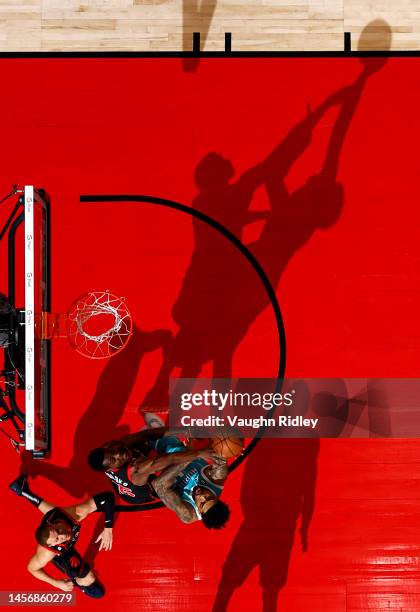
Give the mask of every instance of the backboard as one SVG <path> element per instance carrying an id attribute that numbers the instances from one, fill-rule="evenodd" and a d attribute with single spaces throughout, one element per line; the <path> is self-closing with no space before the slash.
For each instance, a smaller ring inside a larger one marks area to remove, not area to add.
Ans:
<path id="1" fill-rule="evenodd" d="M 19 440 L 16 444 L 32 452 L 36 456 L 44 456 L 50 447 L 50 379 L 51 341 L 38 332 L 44 312 L 50 312 L 51 304 L 50 269 L 50 205 L 48 197 L 43 190 L 37 190 L 32 186 L 26 186 L 21 189 L 15 189 L 10 195 L 10 199 L 17 197 L 17 201 L 0 233 L 0 239 L 7 235 L 7 264 L 8 280 L 7 289 L 8 319 L 4 323 L 7 340 L 3 343 L 4 353 L 4 368 L 2 372 L 1 407 L 5 413 L 0 416 L 1 421 L 10 420 L 17 432 Z"/>

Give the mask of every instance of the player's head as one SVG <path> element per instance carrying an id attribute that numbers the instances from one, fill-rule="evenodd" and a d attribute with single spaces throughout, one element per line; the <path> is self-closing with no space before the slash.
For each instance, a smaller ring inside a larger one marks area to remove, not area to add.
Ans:
<path id="1" fill-rule="evenodd" d="M 212 191 L 227 184 L 234 175 L 234 169 L 231 161 L 217 153 L 211 152 L 202 159 L 197 166 L 195 173 L 195 181 L 198 188 L 202 191 Z"/>
<path id="2" fill-rule="evenodd" d="M 38 543 L 44 546 L 54 546 L 62 544 L 70 539 L 71 535 L 69 527 L 62 521 L 57 521 L 53 523 L 48 523 L 44 525 L 40 525 L 35 532 L 35 537 Z"/>
<path id="3" fill-rule="evenodd" d="M 94 449 L 88 454 L 88 462 L 91 468 L 97 471 L 104 471 L 121 468 L 124 465 L 131 459 L 132 454 L 129 448 L 117 441 L 113 441 L 104 445 L 103 447 Z"/>
<path id="4" fill-rule="evenodd" d="M 194 491 L 194 500 L 201 515 L 203 525 L 209 529 L 220 529 L 226 525 L 230 515 L 230 508 L 216 496 L 215 493 L 204 487 L 197 487 Z"/>

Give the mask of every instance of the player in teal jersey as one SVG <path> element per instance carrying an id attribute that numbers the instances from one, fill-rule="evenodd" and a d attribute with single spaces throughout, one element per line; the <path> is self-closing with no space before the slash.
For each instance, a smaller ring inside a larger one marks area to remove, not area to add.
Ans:
<path id="1" fill-rule="evenodd" d="M 203 525 L 210 529 L 219 529 L 224 527 L 230 516 L 230 510 L 226 503 L 219 499 L 228 473 L 226 460 L 221 457 L 215 457 L 211 463 L 202 458 L 197 458 L 191 462 L 169 467 L 153 481 L 151 485 L 160 499 L 168 508 L 173 510 L 184 523 L 191 523 L 198 520 L 202 520 Z"/>

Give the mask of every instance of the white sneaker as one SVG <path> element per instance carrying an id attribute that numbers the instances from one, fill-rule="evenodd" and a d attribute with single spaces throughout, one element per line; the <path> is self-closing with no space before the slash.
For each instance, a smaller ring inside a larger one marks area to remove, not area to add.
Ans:
<path id="1" fill-rule="evenodd" d="M 158 428 L 165 427 L 165 423 L 164 422 L 159 416 L 154 413 L 148 412 L 144 412 L 143 415 L 146 424 L 148 428 Z"/>

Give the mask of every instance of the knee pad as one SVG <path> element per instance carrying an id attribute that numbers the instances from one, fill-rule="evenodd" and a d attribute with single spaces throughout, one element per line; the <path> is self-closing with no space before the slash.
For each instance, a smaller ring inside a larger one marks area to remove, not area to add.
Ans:
<path id="1" fill-rule="evenodd" d="M 89 564 L 82 559 L 79 554 L 71 556 L 68 560 L 68 569 L 67 573 L 72 579 L 79 578 L 84 578 L 89 572 L 91 568 Z"/>

